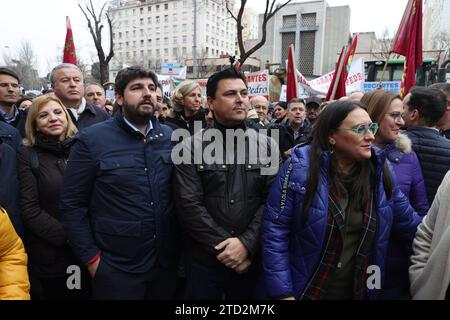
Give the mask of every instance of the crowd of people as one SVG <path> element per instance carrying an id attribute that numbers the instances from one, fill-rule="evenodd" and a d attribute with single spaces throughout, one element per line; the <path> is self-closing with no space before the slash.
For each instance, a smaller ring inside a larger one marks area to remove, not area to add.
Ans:
<path id="1" fill-rule="evenodd" d="M 450 299 L 450 84 L 435 84 L 427 88 L 415 87 L 404 97 L 381 90 L 365 93 L 358 92 L 337 101 L 329 101 L 318 107 L 299 98 L 271 103 L 263 96 L 249 98 L 245 75 L 231 67 L 217 72 L 208 79 L 205 97 L 197 82 L 187 80 L 178 85 L 168 98 L 153 71 L 137 66 L 123 68 L 115 78 L 115 102 L 108 102 L 102 84 L 85 83 L 80 68 L 71 64 L 60 64 L 51 71 L 51 89 L 40 97 L 19 96 L 20 79 L 11 69 L 0 69 L 0 299 L 65 300 L 167 300 L 174 299 L 219 300 L 285 299 L 289 300 Z"/>

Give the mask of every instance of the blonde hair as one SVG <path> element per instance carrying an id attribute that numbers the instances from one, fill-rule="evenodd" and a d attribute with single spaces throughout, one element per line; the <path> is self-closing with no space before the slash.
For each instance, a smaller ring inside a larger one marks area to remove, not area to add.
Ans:
<path id="1" fill-rule="evenodd" d="M 61 100 L 54 95 L 44 95 L 34 99 L 31 106 L 29 107 L 28 112 L 27 119 L 25 125 L 25 129 L 26 137 L 23 141 L 23 144 L 29 146 L 34 146 L 36 143 L 37 130 L 36 125 L 36 120 L 39 114 L 40 109 L 48 103 L 52 101 L 58 103 L 62 108 L 66 116 L 68 124 L 66 132 L 65 139 L 73 137 L 78 131 Z"/>
<path id="2" fill-rule="evenodd" d="M 188 94 L 194 90 L 198 89 L 201 90 L 200 85 L 196 82 L 188 80 L 180 83 L 176 88 L 173 94 L 171 99 L 173 106 L 173 110 L 176 112 L 182 112 L 184 108 L 184 99 Z"/>

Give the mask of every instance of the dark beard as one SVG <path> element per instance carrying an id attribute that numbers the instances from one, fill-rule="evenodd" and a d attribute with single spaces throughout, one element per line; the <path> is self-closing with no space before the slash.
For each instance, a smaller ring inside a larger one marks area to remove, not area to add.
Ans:
<path id="1" fill-rule="evenodd" d="M 129 105 L 125 100 L 122 107 L 122 111 L 125 117 L 131 122 L 140 125 L 144 125 L 148 124 L 148 123 L 153 116 L 154 111 L 155 107 L 152 103 L 153 109 L 152 111 L 148 113 L 144 113 L 138 110 L 139 106 L 135 105 Z"/>

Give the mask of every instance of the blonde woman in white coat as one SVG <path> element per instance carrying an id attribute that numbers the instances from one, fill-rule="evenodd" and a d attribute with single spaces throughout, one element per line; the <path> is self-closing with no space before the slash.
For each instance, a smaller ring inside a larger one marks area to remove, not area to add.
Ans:
<path id="1" fill-rule="evenodd" d="M 412 264 L 409 270 L 410 280 L 411 285 L 410 289 L 413 299 L 426 300 L 438 300 L 450 299 L 450 291 L 449 287 L 450 279 L 450 172 L 449 170 L 440 186 L 430 209 L 423 221 L 419 226 L 413 245 L 413 254 L 411 258 Z"/>

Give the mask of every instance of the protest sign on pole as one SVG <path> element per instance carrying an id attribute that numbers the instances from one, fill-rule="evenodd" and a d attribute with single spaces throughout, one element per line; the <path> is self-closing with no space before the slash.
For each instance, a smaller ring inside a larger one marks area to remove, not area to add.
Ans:
<path id="1" fill-rule="evenodd" d="M 158 75 L 158 82 L 162 85 L 163 89 L 163 92 L 166 97 L 169 98 L 171 97 L 171 93 L 173 88 L 173 81 L 171 76 L 167 75 Z"/>
<path id="2" fill-rule="evenodd" d="M 269 72 L 268 70 L 264 70 L 258 72 L 250 73 L 246 75 L 248 87 L 248 94 L 250 98 L 257 96 L 263 96 L 269 99 Z"/>

